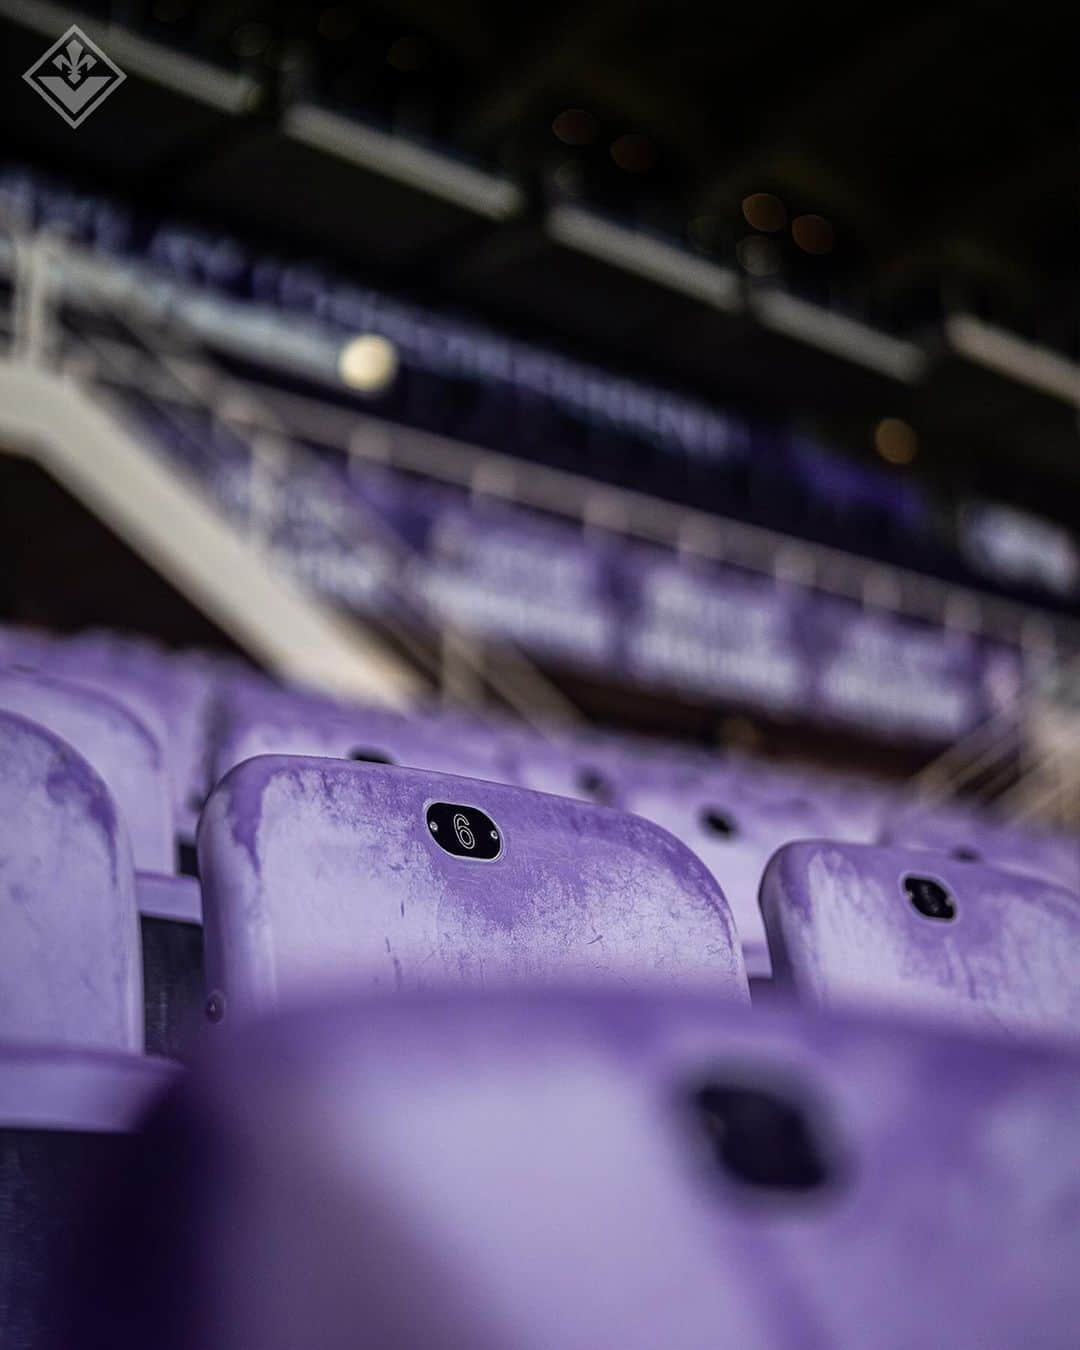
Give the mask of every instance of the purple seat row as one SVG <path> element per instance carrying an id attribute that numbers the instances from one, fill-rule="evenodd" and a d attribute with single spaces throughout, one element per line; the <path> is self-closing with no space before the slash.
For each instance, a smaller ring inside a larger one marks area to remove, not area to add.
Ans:
<path id="1" fill-rule="evenodd" d="M 3 1316 L 28 1345 L 55 1256 L 26 1261 L 24 1207 L 48 1229 L 41 1252 L 72 1243 L 92 1212 L 91 1256 L 122 1252 L 128 1303 L 112 1269 L 88 1275 L 92 1307 L 77 1303 L 78 1280 L 46 1305 L 79 1317 L 82 1344 L 155 1344 L 261 1346 L 353 1343 L 360 1325 L 383 1345 L 444 1344 L 711 1344 L 719 1317 L 740 1346 L 923 1344 L 943 1327 L 955 1345 L 1011 1345 L 1022 1325 L 1035 1344 L 1068 1345 L 1072 1285 L 995 1238 L 1004 1219 L 1064 1250 L 1079 1185 L 1062 1133 L 1080 1091 L 1077 1060 L 1027 1041 L 1018 1052 L 946 1034 L 941 1017 L 1013 1036 L 1074 1034 L 1080 1022 L 1077 896 L 1033 877 L 932 851 L 829 842 L 787 844 L 766 869 L 760 897 L 778 981 L 818 1004 L 880 1003 L 935 1017 L 935 1032 L 759 1010 L 746 1022 L 744 956 L 723 890 L 707 867 L 670 833 L 627 811 L 492 781 L 497 775 L 568 774 L 566 756 L 528 757 L 526 740 L 489 735 L 472 722 L 359 714 L 247 687 L 217 746 L 235 759 L 202 812 L 199 843 L 205 913 L 206 1010 L 221 1057 L 140 1138 L 117 1135 L 170 1076 L 142 1058 L 142 970 L 135 862 L 116 796 L 67 740 L 20 713 L 0 712 L 0 1003 L 7 1046 L 0 1054 L 1 1189 L 19 1221 L 0 1245 L 0 1284 L 16 1291 Z M 254 1049 L 247 1023 L 332 985 L 409 996 L 291 1018 Z M 569 782 L 586 795 L 632 801 L 616 746 L 577 746 Z M 741 836 L 735 820 L 784 810 L 781 795 L 728 779 L 733 816 L 707 826 L 719 843 Z M 45 717 L 65 681 L 14 676 L 2 684 Z M 455 736 L 470 750 L 475 777 L 376 762 L 456 754 Z M 695 763 L 688 757 L 640 772 L 695 797 Z M 280 732 L 288 706 L 308 754 L 250 756 Z M 181 1314 L 161 1278 L 175 1269 L 195 1271 Z M 230 1261 L 206 1260 L 205 1232 L 230 1232 Z M 92 1203 L 93 1176 L 117 1166 L 117 1195 Z M 460 988 L 503 992 L 495 1004 L 448 996 Z M 582 992 L 527 996 L 522 987 L 570 984 Z M 349 1238 L 348 1258 L 324 1270 L 321 1256 Z M 792 792 L 785 808 L 808 819 L 815 803 Z M 392 1268 L 418 1295 L 399 1298 Z M 953 1202 L 936 1204 L 945 1177 Z"/>
<path id="2" fill-rule="evenodd" d="M 340 704 L 220 670 L 201 658 L 181 677 L 157 680 L 146 673 L 183 665 L 141 645 L 98 638 L 54 643 L 23 641 L 15 670 L 9 648 L 7 672 L 0 671 L 0 706 L 26 715 L 57 732 L 101 771 L 128 829 L 139 870 L 136 889 L 144 919 L 197 921 L 201 913 L 196 883 L 170 875 L 177 769 L 145 691 L 153 690 L 161 714 L 177 705 L 176 688 L 188 689 L 185 766 L 189 815 L 209 784 L 254 755 L 287 754 L 382 762 L 519 785 L 609 804 L 654 820 L 681 840 L 708 866 L 730 906 L 749 975 L 768 975 L 771 961 L 758 892 L 767 861 L 791 840 L 821 838 L 847 843 L 873 834 L 864 799 L 851 788 L 825 788 L 788 773 L 607 736 L 544 741 L 518 728 L 456 715 L 399 715 Z M 885 839 L 942 851 L 950 836 L 954 858 L 985 859 L 1011 871 L 1076 884 L 1078 841 L 995 827 L 971 814 L 894 812 Z M 126 697 L 135 671 L 142 676 L 145 707 L 103 691 L 114 667 L 126 673 L 117 683 Z M 857 945 L 855 960 L 873 969 L 875 955 Z M 53 675 L 54 667 L 74 670 L 79 674 Z M 774 948 L 780 941 L 780 927 L 774 922 Z"/>
<path id="3" fill-rule="evenodd" d="M 214 1022 L 243 1019 L 336 981 L 373 990 L 516 984 L 547 981 L 701 988 L 746 999 L 743 949 L 724 891 L 705 865 L 670 833 L 633 813 L 487 781 L 333 757 L 263 755 L 245 759 L 223 777 L 203 812 L 199 841 L 204 929 L 192 958 L 206 969 L 188 982 Z M 776 852 L 761 882 L 761 905 L 779 984 L 819 1002 L 872 1001 L 936 1011 L 1003 1031 L 1075 1034 L 1080 1026 L 1080 909 L 1076 895 L 1033 877 L 924 851 L 828 841 L 793 843 Z M 163 942 L 136 908 L 136 885 L 127 833 L 103 781 L 62 739 L 17 715 L 3 714 L 6 811 L 0 826 L 6 957 L 1 971 L 10 1038 L 139 1049 L 142 961 Z M 144 1012 L 168 997 L 168 982 L 154 966 Z"/>

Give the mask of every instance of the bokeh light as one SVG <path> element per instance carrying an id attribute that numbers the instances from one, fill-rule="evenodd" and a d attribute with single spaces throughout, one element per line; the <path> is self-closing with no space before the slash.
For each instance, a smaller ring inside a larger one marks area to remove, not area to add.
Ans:
<path id="1" fill-rule="evenodd" d="M 399 363 L 397 351 L 393 343 L 376 334 L 364 334 L 351 339 L 341 349 L 338 359 L 338 368 L 341 379 L 345 384 L 366 394 L 377 394 L 388 388 L 397 374 Z"/>
<path id="2" fill-rule="evenodd" d="M 774 242 L 760 235 L 749 235 L 740 240 L 736 248 L 736 254 L 740 264 L 749 275 L 756 277 L 766 277 L 774 274 L 779 270 L 780 264 L 779 252 Z"/>
<path id="3" fill-rule="evenodd" d="M 569 146 L 582 146 L 590 144 L 594 141 L 598 132 L 598 125 L 596 117 L 586 109 L 578 108 L 568 108 L 559 113 L 553 120 L 551 128 L 557 139 Z"/>
<path id="4" fill-rule="evenodd" d="M 756 192 L 744 198 L 742 204 L 742 212 L 745 220 L 752 228 L 768 233 L 774 233 L 783 229 L 787 222 L 787 210 L 780 198 L 769 192 Z"/>
<path id="5" fill-rule="evenodd" d="M 653 167 L 657 158 L 656 146 L 649 136 L 638 133 L 627 133 L 616 139 L 611 146 L 611 158 L 618 167 L 627 173 L 644 173 Z"/>
<path id="6" fill-rule="evenodd" d="M 878 422 L 873 433 L 874 446 L 878 454 L 889 463 L 897 465 L 905 465 L 911 463 L 918 453 L 918 437 L 913 427 L 902 419 L 894 417 L 885 417 Z"/>
<path id="7" fill-rule="evenodd" d="M 829 253 L 834 246 L 834 231 L 829 221 L 821 215 L 813 214 L 804 214 L 795 218 L 791 228 L 794 241 L 798 247 L 809 254 L 822 255 Z"/>

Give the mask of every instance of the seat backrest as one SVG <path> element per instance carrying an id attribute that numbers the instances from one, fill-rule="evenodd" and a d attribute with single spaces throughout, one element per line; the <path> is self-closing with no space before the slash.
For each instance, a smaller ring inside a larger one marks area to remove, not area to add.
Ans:
<path id="1" fill-rule="evenodd" d="M 138 919 L 130 844 L 107 787 L 87 762 L 51 731 L 13 714 L 0 713 L 0 970 L 0 1039 L 8 1043 L 41 1043 L 140 1050 L 143 1044 L 143 1009 Z"/>
<path id="2" fill-rule="evenodd" d="M 562 734 L 548 738 L 519 730 L 507 738 L 507 748 L 513 759 L 513 781 L 530 789 L 613 806 L 621 806 L 621 783 L 631 753 L 612 740 L 603 740 L 593 735 L 573 736 Z"/>
<path id="3" fill-rule="evenodd" d="M 172 872 L 175 864 L 172 795 L 165 754 L 157 737 L 125 702 L 99 689 L 47 674 L 0 671 L 0 709 L 24 716 L 50 729 L 83 756 L 103 778 L 120 812 L 130 838 L 136 866 L 149 871 Z"/>
<path id="4" fill-rule="evenodd" d="M 146 1154 L 172 1160 L 131 1179 L 101 1237 L 71 1344 L 151 1345 L 157 1350 L 343 1350 L 361 1344 L 396 1350 L 424 1347 L 715 1350 L 719 1345 L 757 1350 L 900 1350 L 946 1343 L 953 1350 L 1072 1346 L 1080 1310 L 1076 1121 L 1080 1112 L 1080 1065 L 1071 1054 L 865 1020 L 743 1009 L 712 998 L 608 994 L 432 996 L 363 1001 L 302 1013 L 226 1042 L 217 1061 L 186 1081 L 146 1135 Z"/>
<path id="5" fill-rule="evenodd" d="M 820 835 L 827 819 L 806 792 L 782 791 L 779 784 L 759 781 L 738 769 L 704 772 L 696 769 L 666 776 L 648 770 L 637 778 L 624 778 L 620 802 L 627 809 L 648 818 L 674 834 L 700 857 L 722 886 L 732 910 L 750 976 L 768 976 L 770 968 L 765 932 L 758 902 L 760 879 L 769 859 L 779 846 L 792 840 Z"/>
<path id="6" fill-rule="evenodd" d="M 776 979 L 806 997 L 824 1003 L 854 1002 L 903 1006 L 1012 1033 L 1080 1033 L 1080 900 L 1064 888 L 986 865 L 955 860 L 944 855 L 892 847 L 813 841 L 787 845 L 772 859 L 762 881 L 761 898 Z"/>
<path id="7" fill-rule="evenodd" d="M 880 842 L 903 847 L 924 848 L 942 852 L 963 860 L 984 862 L 1062 885 L 1080 894 L 1080 838 L 998 821 L 974 810 L 941 805 L 933 807 L 911 808 L 893 814 L 880 834 Z"/>
<path id="8" fill-rule="evenodd" d="M 299 692 L 255 687 L 239 680 L 222 693 L 218 719 L 219 728 L 214 771 L 215 781 L 243 760 L 265 754 L 304 755 L 387 763 L 496 781 L 512 781 L 511 761 L 497 739 L 481 726 L 458 717 L 418 714 L 406 716 L 383 709 L 347 705 Z"/>
<path id="9" fill-rule="evenodd" d="M 202 799 L 208 788 L 206 759 L 209 705 L 221 660 L 199 652 L 169 653 L 144 640 L 123 638 L 111 633 L 91 632 L 53 644 L 41 663 L 41 670 L 101 690 L 128 706 L 157 738 L 165 753 L 172 791 L 174 820 L 178 834 L 192 839 Z"/>
<path id="10" fill-rule="evenodd" d="M 274 1003 L 286 993 L 339 976 L 356 987 L 394 989 L 563 979 L 700 985 L 746 998 L 745 972 L 728 907 L 717 883 L 682 844 L 650 823 L 606 808 L 492 783 L 371 764 L 268 755 L 237 766 L 214 790 L 203 813 L 199 836 L 208 990 L 225 1011 L 248 1012 Z"/>

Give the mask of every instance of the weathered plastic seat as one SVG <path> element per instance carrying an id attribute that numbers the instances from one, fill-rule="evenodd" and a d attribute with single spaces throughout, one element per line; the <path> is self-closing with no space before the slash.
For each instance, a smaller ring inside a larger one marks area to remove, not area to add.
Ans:
<path id="1" fill-rule="evenodd" d="M 207 741 L 211 698 L 224 662 L 199 652 L 168 653 L 145 641 L 94 631 L 60 642 L 54 642 L 40 660 L 40 669 L 99 689 L 128 705 L 158 738 L 165 753 L 170 782 L 176 833 L 181 840 L 193 839 L 199 809 L 208 789 Z"/>
<path id="2" fill-rule="evenodd" d="M 906 1007 L 1008 1033 L 1080 1034 L 1080 902 L 1075 895 L 1055 885 L 982 864 L 965 862 L 921 850 L 816 841 L 788 844 L 771 860 L 762 882 L 761 897 L 776 981 L 817 1002 L 880 1004 Z"/>
<path id="3" fill-rule="evenodd" d="M 98 1047 L 139 1051 L 143 1048 L 143 1010 L 138 918 L 130 843 L 103 779 L 68 744 L 46 728 L 10 713 L 0 713 L 0 972 L 0 1041 Z"/>
<path id="4" fill-rule="evenodd" d="M 406 716 L 382 709 L 351 706 L 295 691 L 262 687 L 238 680 L 222 693 L 218 719 L 220 729 L 214 757 L 214 780 L 245 759 L 267 754 L 312 755 L 369 762 L 380 762 L 505 782 L 513 777 L 508 755 L 498 740 L 480 723 L 461 717 L 416 713 Z"/>
<path id="5" fill-rule="evenodd" d="M 1060 884 L 1080 894 L 1080 839 L 1014 823 L 1000 822 L 974 810 L 940 805 L 935 807 L 911 808 L 890 818 L 880 836 L 881 843 L 940 851 L 962 860 L 981 861 Z"/>
<path id="6" fill-rule="evenodd" d="M 201 908 L 198 885 L 191 877 L 175 876 L 171 794 L 167 766 L 158 740 L 127 705 L 100 689 L 50 675 L 1 673 L 0 678 L 0 708 L 9 707 L 53 731 L 76 749 L 102 774 L 131 838 L 136 865 L 135 898 L 140 916 L 146 1019 L 147 1047 L 154 1052 L 178 1054 L 183 1038 L 183 1026 L 191 1020 L 192 1005 L 201 1003 Z"/>
<path id="7" fill-rule="evenodd" d="M 588 734 L 573 736 L 562 734 L 547 738 L 519 731 L 507 735 L 505 743 L 513 763 L 512 777 L 521 787 L 619 807 L 621 783 L 631 754 L 630 745 L 612 738 L 603 738 Z"/>
<path id="8" fill-rule="evenodd" d="M 240 764 L 214 790 L 203 813 L 198 843 L 203 890 L 206 969 L 212 1016 L 253 1012 L 335 976 L 361 988 L 410 989 L 446 984 L 483 985 L 558 979 L 703 986 L 745 1000 L 747 983 L 731 916 L 721 890 L 702 864 L 679 842 L 647 821 L 601 807 L 487 782 L 385 766 L 269 755 Z"/>
<path id="9" fill-rule="evenodd" d="M 663 775 L 654 768 L 635 777 L 625 775 L 619 803 L 671 831 L 700 857 L 721 884 L 732 910 L 750 976 L 768 977 L 770 964 L 764 926 L 757 900 L 761 877 L 769 858 L 783 843 L 820 834 L 828 818 L 808 794 L 782 790 L 782 784 L 766 782 L 737 769 L 703 772 L 696 768 Z"/>
<path id="10" fill-rule="evenodd" d="M 1080 1316 L 1080 1172 L 1076 1157 L 1080 1061 L 1049 1046 L 1014 1046 L 947 1031 L 789 1010 L 749 1011 L 717 998 L 550 993 L 361 999 L 297 1014 L 224 1041 L 217 1058 L 180 1088 L 145 1133 L 144 1165 L 121 1178 L 70 1307 L 71 1344 L 163 1350 L 263 1350 L 450 1347 L 528 1350 L 654 1349 L 898 1350 L 945 1344 L 953 1350 L 1072 1349 Z"/>
<path id="11" fill-rule="evenodd" d="M 82 755 L 103 778 L 125 821 L 137 868 L 166 873 L 174 869 L 175 851 L 171 789 L 166 758 L 159 737 L 121 700 L 99 689 L 48 674 L 12 672 L 0 670 L 0 709 L 16 713 L 49 728 Z"/>

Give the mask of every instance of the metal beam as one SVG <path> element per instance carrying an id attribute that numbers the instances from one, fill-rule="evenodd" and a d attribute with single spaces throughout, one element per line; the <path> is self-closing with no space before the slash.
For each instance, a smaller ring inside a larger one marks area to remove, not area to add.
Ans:
<path id="1" fill-rule="evenodd" d="M 72 380 L 16 361 L 0 362 L 0 432 L 3 448 L 36 459 L 43 468 L 260 663 L 285 678 L 390 707 L 406 708 L 424 689 L 415 672 L 369 633 L 287 578 L 255 540 L 243 538 L 216 510 L 195 484 L 145 448 L 126 427 Z"/>

